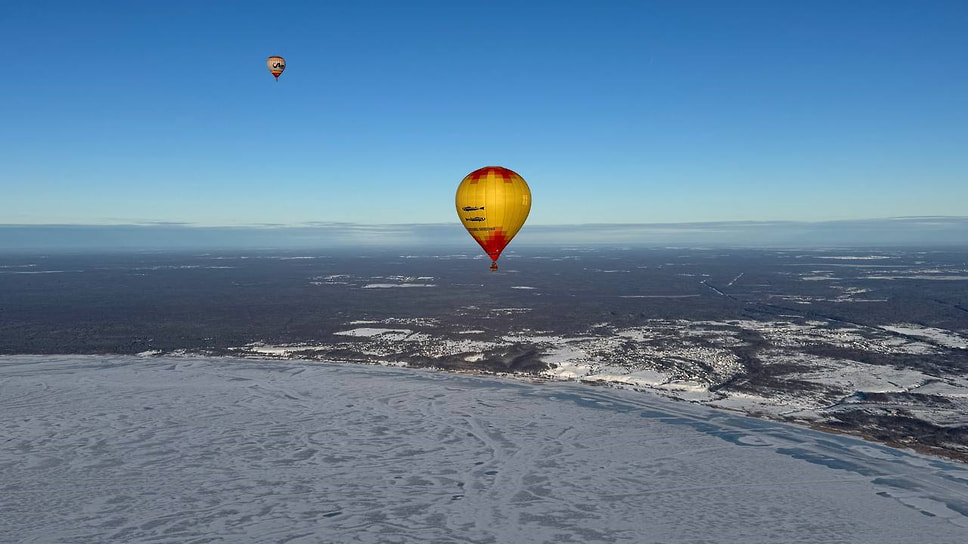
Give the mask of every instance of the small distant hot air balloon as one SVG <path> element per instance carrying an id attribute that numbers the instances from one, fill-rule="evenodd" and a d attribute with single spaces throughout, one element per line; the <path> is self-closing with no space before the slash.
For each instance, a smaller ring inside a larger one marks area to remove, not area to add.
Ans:
<path id="1" fill-rule="evenodd" d="M 275 78 L 277 82 L 279 77 L 282 74 L 286 66 L 284 57 L 278 56 L 270 56 L 267 60 L 267 66 L 269 70 Z"/>
<path id="2" fill-rule="evenodd" d="M 529 187 L 523 178 L 512 170 L 501 167 L 491 166 L 476 170 L 465 177 L 459 185 L 456 195 L 456 208 L 461 221 L 472 237 L 477 241 L 492 260 L 491 270 L 497 270 L 497 261 L 501 253 L 523 225 L 531 209 L 531 195 Z"/>

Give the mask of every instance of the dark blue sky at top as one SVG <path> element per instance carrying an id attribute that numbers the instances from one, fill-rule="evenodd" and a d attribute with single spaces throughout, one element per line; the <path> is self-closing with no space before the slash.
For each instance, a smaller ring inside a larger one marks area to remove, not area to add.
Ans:
<path id="1" fill-rule="evenodd" d="M 462 176 L 483 165 L 502 165 L 522 173 L 534 192 L 531 224 L 652 223 L 709 221 L 840 220 L 903 216 L 968 216 L 968 1 L 657 2 L 426 2 L 36 2 L 6 2 L 0 21 L 5 70 L 0 91 L 0 224 L 182 222 L 201 225 L 299 224 L 316 221 L 373 224 L 454 222 L 453 193 Z M 277 84 L 266 71 L 266 56 L 285 55 L 288 68 Z"/>

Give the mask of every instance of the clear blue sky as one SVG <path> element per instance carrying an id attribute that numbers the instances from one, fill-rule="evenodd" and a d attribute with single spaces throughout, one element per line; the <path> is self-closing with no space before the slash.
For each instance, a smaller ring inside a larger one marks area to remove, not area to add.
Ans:
<path id="1" fill-rule="evenodd" d="M 920 1 L 432 1 L 249 2 L 237 1 L 93 2 L 8 1 L 0 14 L 0 41 L 5 68 L 0 89 L 0 224 L 184 222 L 205 225 L 326 222 L 383 223 L 456 223 L 453 194 L 462 176 L 483 165 L 503 165 L 526 177 L 535 195 L 530 224 L 793 220 L 814 221 L 903 216 L 968 215 L 968 1 Z M 282 54 L 289 65 L 277 84 L 267 72 L 265 58 Z"/>

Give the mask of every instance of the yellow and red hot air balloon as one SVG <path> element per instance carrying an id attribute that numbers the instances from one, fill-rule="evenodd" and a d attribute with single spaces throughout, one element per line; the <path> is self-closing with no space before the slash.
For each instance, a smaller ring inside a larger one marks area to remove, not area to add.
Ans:
<path id="1" fill-rule="evenodd" d="M 522 177 L 510 169 L 494 166 L 488 166 L 474 171 L 465 177 L 459 185 L 456 195 L 456 208 L 461 221 L 472 237 L 477 241 L 492 260 L 491 270 L 497 270 L 497 261 L 501 253 L 523 225 L 531 209 L 531 195 L 529 187 Z"/>
<path id="2" fill-rule="evenodd" d="M 279 77 L 282 74 L 286 66 L 284 58 L 280 56 L 270 56 L 267 60 L 267 66 L 269 70 L 275 78 L 277 82 Z"/>

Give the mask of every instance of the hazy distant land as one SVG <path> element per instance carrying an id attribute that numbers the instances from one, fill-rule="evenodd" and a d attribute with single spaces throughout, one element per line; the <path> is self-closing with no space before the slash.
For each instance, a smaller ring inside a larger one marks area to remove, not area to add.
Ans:
<path id="1" fill-rule="evenodd" d="M 202 251 L 217 248 L 249 251 L 253 248 L 296 250 L 340 249 L 357 251 L 377 247 L 396 247 L 449 248 L 456 252 L 468 251 L 469 238 L 463 229 L 450 223 L 406 224 L 368 224 L 337 222 L 319 222 L 293 225 L 273 224 L 226 226 L 200 226 L 193 223 L 156 223 L 88 225 L 52 224 L 0 224 L 0 251 L 100 251 L 104 252 L 158 250 Z M 529 224 L 510 247 L 524 249 L 567 245 L 582 245 L 648 247 L 678 246 L 683 247 L 842 248 L 913 247 L 927 249 L 964 246 L 968 237 L 968 216 L 927 216 L 829 221 L 721 221 L 717 222 L 614 224 Z"/>

